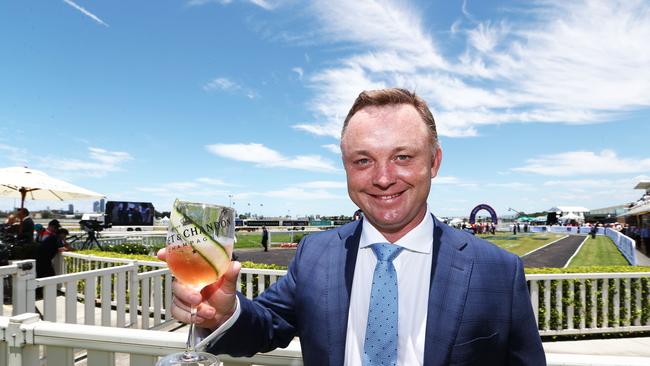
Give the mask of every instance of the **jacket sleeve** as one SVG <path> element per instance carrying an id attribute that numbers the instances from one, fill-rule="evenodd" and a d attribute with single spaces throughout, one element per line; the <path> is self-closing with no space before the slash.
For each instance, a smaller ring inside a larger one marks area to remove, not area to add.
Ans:
<path id="1" fill-rule="evenodd" d="M 226 354 L 236 357 L 250 357 L 259 352 L 267 352 L 279 347 L 286 347 L 297 333 L 295 305 L 296 280 L 298 273 L 298 261 L 300 257 L 303 245 L 301 243 L 295 257 L 290 264 L 287 274 L 281 278 L 254 300 L 249 299 L 239 292 L 237 293 L 242 311 L 237 320 L 220 339 L 209 347 L 208 351 L 215 354 Z"/>
<path id="2" fill-rule="evenodd" d="M 545 355 L 531 303 L 522 262 L 520 258 L 516 257 L 516 266 L 513 287 L 511 328 L 510 333 L 508 355 L 509 365 L 546 365 Z"/>

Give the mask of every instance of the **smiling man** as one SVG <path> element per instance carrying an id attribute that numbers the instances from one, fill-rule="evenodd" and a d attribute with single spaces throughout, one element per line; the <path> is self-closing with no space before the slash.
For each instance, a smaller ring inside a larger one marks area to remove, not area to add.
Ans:
<path id="1" fill-rule="evenodd" d="M 522 264 L 519 258 L 487 242 L 452 228 L 437 220 L 429 210 L 427 199 L 442 158 L 433 117 L 425 102 L 413 93 L 400 88 L 361 92 L 348 114 L 342 131 L 341 148 L 350 197 L 364 212 L 363 219 L 329 231 L 309 235 L 302 241 L 286 275 L 252 302 L 234 290 L 240 266 L 235 262 L 219 287 L 205 298 L 179 283 L 173 284 L 176 296 L 173 314 L 178 320 L 187 321 L 190 302 L 198 306 L 199 326 L 221 335 L 208 349 L 212 352 L 243 356 L 287 346 L 294 336 L 299 336 L 305 365 L 545 365 L 545 359 L 526 285 Z"/>

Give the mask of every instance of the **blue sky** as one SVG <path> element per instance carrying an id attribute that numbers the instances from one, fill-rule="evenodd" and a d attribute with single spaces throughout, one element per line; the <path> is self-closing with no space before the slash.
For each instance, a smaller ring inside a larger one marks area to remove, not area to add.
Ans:
<path id="1" fill-rule="evenodd" d="M 348 198 L 338 145 L 341 124 L 355 96 L 362 90 L 396 85 L 415 90 L 429 102 L 437 123 L 444 155 L 439 177 L 435 179 L 429 201 L 432 211 L 441 216 L 466 216 L 475 205 L 486 202 L 505 215 L 509 207 L 530 212 L 565 204 L 597 208 L 634 201 L 643 193 L 632 188 L 639 180 L 650 179 L 650 51 L 650 4 L 646 1 L 354 1 L 335 0 L 304 2 L 289 0 L 93 1 L 85 0 L 0 2 L 0 167 L 26 165 L 106 195 L 113 200 L 152 201 L 159 210 L 168 209 L 174 198 L 233 205 L 239 210 L 267 215 L 350 214 L 356 209 Z M 65 203 L 30 201 L 27 208 L 64 207 Z M 0 199 L 0 209 L 13 208 L 14 200 Z M 93 202 L 73 202 L 78 209 L 89 210 Z"/>

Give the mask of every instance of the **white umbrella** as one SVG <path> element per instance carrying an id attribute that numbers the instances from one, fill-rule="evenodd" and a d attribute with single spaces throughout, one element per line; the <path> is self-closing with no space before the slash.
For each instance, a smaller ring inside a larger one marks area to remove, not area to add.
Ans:
<path id="1" fill-rule="evenodd" d="M 25 199 L 38 200 L 68 200 L 104 198 L 105 195 L 95 192 L 86 189 L 52 177 L 41 171 L 22 167 L 11 167 L 0 169 L 0 196 L 5 197 L 17 197 L 21 198 L 21 208 L 24 207 L 24 203 Z"/>

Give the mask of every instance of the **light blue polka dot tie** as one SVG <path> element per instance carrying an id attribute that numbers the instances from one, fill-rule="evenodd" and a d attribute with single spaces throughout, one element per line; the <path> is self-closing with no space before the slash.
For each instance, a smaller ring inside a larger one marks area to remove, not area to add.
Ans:
<path id="1" fill-rule="evenodd" d="M 363 366 L 377 366 L 381 365 L 392 366 L 396 365 L 397 355 L 398 331 L 398 293 L 397 274 L 392 261 L 396 258 L 403 248 L 397 245 L 386 243 L 375 243 L 370 246 L 377 257 L 377 262 L 374 273 L 370 300 L 366 335 L 364 343 Z"/>

